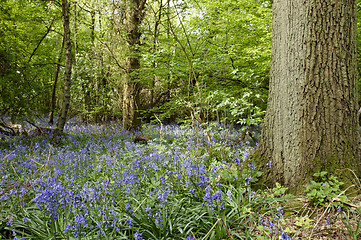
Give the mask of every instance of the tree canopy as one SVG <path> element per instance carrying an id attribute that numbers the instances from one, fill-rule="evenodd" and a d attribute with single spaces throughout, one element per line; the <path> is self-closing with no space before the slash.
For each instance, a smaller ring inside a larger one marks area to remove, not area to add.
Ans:
<path id="1" fill-rule="evenodd" d="M 143 122 L 155 120 L 154 113 L 162 120 L 182 122 L 193 117 L 210 121 L 216 120 L 230 123 L 251 124 L 259 123 L 263 118 L 267 99 L 269 76 L 271 36 L 271 1 L 193 1 L 150 0 L 146 4 L 144 19 L 139 29 L 142 34 L 139 50 L 140 61 L 139 80 L 143 85 L 140 92 L 141 104 L 140 109 Z M 62 45 L 63 33 L 61 5 L 59 1 L 17 1 L 3 0 L 0 9 L 1 32 L 0 58 L 1 66 L 0 105 L 2 110 L 1 114 L 9 114 L 13 116 L 24 116 L 28 114 L 47 112 L 51 109 L 51 95 L 56 66 L 60 66 L 59 83 L 56 87 L 56 111 L 59 111 L 63 95 L 63 84 L 65 65 L 65 51 Z M 125 61 L 129 54 L 126 45 L 125 13 L 126 9 L 126 1 L 103 0 L 81 1 L 69 1 L 70 7 L 69 11 L 73 64 L 70 114 L 81 116 L 86 121 L 102 121 L 122 116 L 122 78 L 125 73 Z"/>

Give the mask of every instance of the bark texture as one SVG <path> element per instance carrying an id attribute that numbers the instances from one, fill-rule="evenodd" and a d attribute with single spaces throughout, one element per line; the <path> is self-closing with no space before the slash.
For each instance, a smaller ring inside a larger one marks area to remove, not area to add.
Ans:
<path id="1" fill-rule="evenodd" d="M 125 71 L 123 87 L 123 128 L 127 130 L 137 129 L 141 127 L 141 121 L 139 117 L 140 103 L 140 95 L 141 85 L 138 71 L 140 67 L 139 52 L 140 41 L 141 33 L 139 29 L 141 23 L 144 16 L 144 11 L 146 0 L 129 0 L 125 3 L 127 4 L 126 15 L 126 30 L 127 34 L 126 38 L 129 54 L 125 61 Z"/>
<path id="2" fill-rule="evenodd" d="M 65 65 L 64 84 L 64 88 L 62 105 L 57 124 L 57 127 L 54 135 L 63 134 L 64 127 L 66 122 L 67 114 L 69 108 L 71 95 L 70 97 L 71 75 L 72 61 L 71 50 L 72 46 L 71 45 L 70 33 L 69 14 L 69 5 L 67 0 L 62 0 L 62 8 L 63 20 L 64 34 L 63 39 L 64 37 L 65 53 Z"/>
<path id="3" fill-rule="evenodd" d="M 273 5 L 273 31 L 270 80 L 270 88 L 267 113 L 265 121 L 261 140 L 256 152 L 258 158 L 266 173 L 265 177 L 268 181 L 281 183 L 292 188 L 297 187 L 314 172 L 323 170 L 333 173 L 342 168 L 351 168 L 361 173 L 360 156 L 360 140 L 358 120 L 357 116 L 358 106 L 356 51 L 356 0 L 274 0 Z M 272 161 L 272 168 L 265 167 L 268 161 Z"/>
<path id="4" fill-rule="evenodd" d="M 61 49 L 54 65 L 53 86 L 52 84 L 51 103 L 49 117 L 48 123 L 51 125 L 55 124 L 54 123 L 54 114 L 56 106 L 56 94 L 57 84 L 59 76 L 60 66 L 63 54 L 64 44 L 64 39 L 63 37 Z"/>

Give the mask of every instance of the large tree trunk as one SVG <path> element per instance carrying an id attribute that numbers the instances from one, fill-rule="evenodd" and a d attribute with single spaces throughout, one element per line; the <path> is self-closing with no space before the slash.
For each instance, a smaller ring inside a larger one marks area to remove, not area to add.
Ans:
<path id="1" fill-rule="evenodd" d="M 313 172 L 323 170 L 333 174 L 339 169 L 348 168 L 361 172 L 360 157 L 360 140 L 357 114 L 358 106 L 356 51 L 356 0 L 312 0 L 308 1 L 300 0 L 278 0 L 273 2 L 273 31 L 269 96 L 268 107 L 261 140 L 255 154 L 265 172 L 265 180 L 273 182 L 279 182 L 292 188 L 298 187 L 308 179 Z M 265 167 L 268 161 L 272 161 L 272 168 Z"/>
<path id="2" fill-rule="evenodd" d="M 126 40 L 128 47 L 129 55 L 125 61 L 125 72 L 123 88 L 123 129 L 130 130 L 138 128 L 141 126 L 141 121 L 139 117 L 140 103 L 139 105 L 140 97 L 140 93 L 141 87 L 139 75 L 138 71 L 140 67 L 139 53 L 140 41 L 141 33 L 139 29 L 141 23 L 144 15 L 144 9 L 146 0 L 130 0 L 126 2 L 126 31 L 127 33 Z"/>
<path id="3" fill-rule="evenodd" d="M 69 5 L 66 0 L 62 0 L 63 25 L 64 29 L 64 34 L 63 39 L 64 37 L 65 51 L 66 51 L 65 56 L 65 67 L 64 84 L 64 88 L 62 105 L 59 117 L 57 124 L 57 129 L 56 127 L 55 135 L 62 134 L 63 132 L 64 126 L 66 122 L 67 114 L 69 108 L 70 102 L 70 96 L 71 74 L 72 63 L 71 48 L 70 31 L 69 16 Z"/>

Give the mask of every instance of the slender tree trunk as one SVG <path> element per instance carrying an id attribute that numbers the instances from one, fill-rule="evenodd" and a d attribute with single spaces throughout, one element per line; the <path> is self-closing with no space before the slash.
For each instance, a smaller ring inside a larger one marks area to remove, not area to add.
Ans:
<path id="1" fill-rule="evenodd" d="M 126 30 L 127 34 L 126 38 L 129 54 L 125 61 L 125 72 L 123 88 L 123 128 L 127 130 L 135 129 L 141 127 L 141 121 L 139 117 L 140 103 L 139 105 L 141 85 L 140 80 L 139 73 L 138 71 L 140 67 L 139 53 L 140 41 L 141 33 L 139 29 L 141 23 L 144 15 L 144 11 L 146 0 L 130 0 L 126 2 Z"/>
<path id="2" fill-rule="evenodd" d="M 95 20 L 96 14 L 95 10 L 91 10 L 90 14 L 91 16 L 91 23 L 90 27 L 91 35 L 91 39 L 92 47 L 94 47 L 95 37 Z"/>
<path id="3" fill-rule="evenodd" d="M 296 188 L 305 183 L 312 173 L 323 170 L 333 174 L 339 169 L 348 168 L 361 172 L 360 157 L 360 139 L 357 115 L 358 104 L 356 52 L 356 0 L 312 0 L 308 1 L 300 0 L 279 0 L 273 2 L 273 30 L 269 97 L 268 107 L 261 140 L 254 158 L 259 161 L 265 173 L 264 178 L 268 181 L 281 183 L 292 188 Z M 265 165 L 272 162 L 273 167 L 269 168 Z"/>
<path id="4" fill-rule="evenodd" d="M 64 29 L 64 38 L 65 52 L 66 50 L 65 57 L 65 64 L 64 87 L 64 91 L 62 105 L 57 126 L 55 133 L 55 136 L 59 134 L 59 135 L 63 134 L 64 126 L 66 122 L 67 114 L 69 107 L 71 98 L 70 94 L 71 78 L 72 58 L 71 53 L 71 47 L 72 49 L 70 35 L 69 12 L 69 5 L 67 0 L 62 0 L 63 25 Z"/>
<path id="5" fill-rule="evenodd" d="M 49 119 L 48 123 L 51 125 L 55 124 L 54 123 L 54 119 L 53 121 L 54 115 L 54 113 L 56 105 L 56 91 L 59 74 L 61 61 L 62 59 L 63 52 L 64 46 L 64 38 L 63 36 L 62 41 L 61 49 L 54 65 L 54 70 L 53 81 L 51 99 L 51 104 L 50 108 Z"/>
<path id="6" fill-rule="evenodd" d="M 77 34 L 78 30 L 77 19 L 78 12 L 77 11 L 77 2 L 75 1 L 73 6 L 74 10 L 73 21 L 74 32 L 73 36 L 74 48 L 74 57 L 73 66 L 75 67 L 77 63 L 78 44 L 77 41 Z"/>
<path id="7" fill-rule="evenodd" d="M 153 52 L 156 53 L 158 52 L 158 41 L 159 31 L 159 27 L 161 23 L 161 18 L 163 14 L 163 9 L 164 5 L 163 4 L 163 0 L 160 0 L 159 4 L 159 8 L 157 12 L 155 14 L 155 20 L 153 38 Z M 155 84 L 157 80 L 157 75 L 154 73 L 154 76 L 151 82 L 150 91 L 150 108 L 153 108 L 154 104 L 154 92 Z M 155 73 L 157 65 L 157 61 L 154 59 L 152 64 L 153 70 Z"/>

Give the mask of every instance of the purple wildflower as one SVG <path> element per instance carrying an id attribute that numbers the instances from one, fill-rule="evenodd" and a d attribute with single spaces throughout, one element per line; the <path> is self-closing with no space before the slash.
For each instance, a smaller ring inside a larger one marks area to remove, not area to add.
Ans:
<path id="1" fill-rule="evenodd" d="M 271 159 L 267 164 L 268 167 L 271 168 L 273 162 L 272 161 Z"/>
<path id="2" fill-rule="evenodd" d="M 245 151 L 243 154 L 243 156 L 244 160 L 248 159 L 249 155 L 249 151 Z"/>
<path id="3" fill-rule="evenodd" d="M 235 158 L 234 161 L 235 164 L 237 165 L 241 165 L 241 160 L 239 158 Z"/>
<path id="4" fill-rule="evenodd" d="M 226 194 L 228 196 L 229 202 L 231 199 L 232 193 L 229 189 Z"/>
<path id="5" fill-rule="evenodd" d="M 133 223 L 132 224 L 132 219 L 126 219 L 125 221 L 129 226 L 130 229 L 131 227 Z"/>
<path id="6" fill-rule="evenodd" d="M 284 232 L 283 231 L 281 236 L 283 240 L 291 240 L 291 238 Z"/>
<path id="7" fill-rule="evenodd" d="M 250 170 L 254 170 L 255 168 L 255 167 L 252 162 L 249 162 L 249 168 Z"/>
<path id="8" fill-rule="evenodd" d="M 327 217 L 325 223 L 326 225 L 330 225 L 329 217 Z"/>
<path id="9" fill-rule="evenodd" d="M 256 194 L 256 192 L 255 191 L 251 191 L 250 195 L 249 193 L 249 198 L 251 198 L 255 196 Z"/>
<path id="10" fill-rule="evenodd" d="M 13 226 L 13 219 L 10 217 L 7 223 L 8 226 Z"/>
<path id="11" fill-rule="evenodd" d="M 277 210 L 277 213 L 275 213 L 276 215 L 279 219 L 283 218 L 283 211 L 281 207 L 280 206 Z"/>
<path id="12" fill-rule="evenodd" d="M 125 210 L 129 210 L 129 209 L 131 206 L 128 202 L 125 207 Z"/>
<path id="13" fill-rule="evenodd" d="M 245 185 L 246 187 L 249 183 L 250 185 L 250 181 L 252 178 L 250 173 L 248 176 L 248 177 L 245 178 L 246 182 Z"/>
<path id="14" fill-rule="evenodd" d="M 136 229 L 136 231 L 134 235 L 135 240 L 143 240 L 142 236 L 141 232 L 140 234 L 138 229 Z"/>

